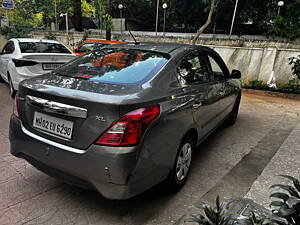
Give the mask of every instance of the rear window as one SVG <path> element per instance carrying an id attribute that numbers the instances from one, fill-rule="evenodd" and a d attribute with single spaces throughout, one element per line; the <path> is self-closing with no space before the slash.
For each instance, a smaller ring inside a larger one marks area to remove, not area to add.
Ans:
<path id="1" fill-rule="evenodd" d="M 66 76 L 85 79 L 97 82 L 124 84 L 132 84 L 141 83 L 151 78 L 164 66 L 170 57 L 168 54 L 148 51 L 129 49 L 104 49 L 80 57 L 66 64 L 53 72 Z"/>
<path id="2" fill-rule="evenodd" d="M 82 45 L 77 49 L 81 52 L 87 52 L 91 51 L 96 47 L 103 47 L 110 44 L 106 43 L 86 43 Z"/>
<path id="3" fill-rule="evenodd" d="M 69 54 L 71 53 L 69 49 L 68 49 L 64 46 L 62 44 L 56 43 L 37 42 L 36 42 L 20 42 L 22 43 L 19 43 L 21 53 L 65 53 Z"/>

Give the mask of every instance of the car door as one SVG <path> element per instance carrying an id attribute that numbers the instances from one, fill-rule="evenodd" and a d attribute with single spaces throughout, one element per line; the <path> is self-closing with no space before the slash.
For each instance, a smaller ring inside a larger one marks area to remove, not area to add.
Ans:
<path id="1" fill-rule="evenodd" d="M 213 122 L 214 103 L 208 96 L 209 92 L 210 74 L 207 62 L 206 56 L 199 51 L 195 53 L 184 58 L 181 62 L 177 69 L 178 79 L 181 86 L 185 87 L 186 97 L 189 103 L 188 112 L 192 114 L 193 118 L 198 129 L 199 139 L 204 138 L 209 132 L 215 126 Z"/>
<path id="2" fill-rule="evenodd" d="M 231 80 L 229 72 L 225 64 L 221 58 L 221 57 L 216 54 L 216 53 L 210 52 L 212 53 L 208 53 L 208 60 L 210 72 L 211 73 L 212 85 L 214 89 L 217 101 L 218 101 L 218 108 L 215 122 L 218 124 L 223 121 L 230 112 L 231 112 L 233 104 L 235 100 L 235 94 L 234 86 L 230 84 L 230 80 Z"/>
<path id="3" fill-rule="evenodd" d="M 4 47 L 1 53 L 0 58 L 0 71 L 3 77 L 7 80 L 7 73 L 8 69 L 7 67 L 9 62 L 12 58 L 12 55 L 15 49 L 15 47 L 13 41 L 8 41 L 6 45 Z"/>

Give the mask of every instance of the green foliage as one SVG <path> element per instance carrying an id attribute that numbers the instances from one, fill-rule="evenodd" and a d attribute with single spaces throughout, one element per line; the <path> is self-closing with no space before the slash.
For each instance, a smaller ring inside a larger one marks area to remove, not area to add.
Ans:
<path id="1" fill-rule="evenodd" d="M 293 75 L 297 77 L 298 81 L 300 78 L 300 55 L 297 57 L 293 57 L 289 58 L 289 65 L 292 65 L 292 71 Z"/>
<path id="2" fill-rule="evenodd" d="M 291 93 L 300 93 L 300 86 L 299 81 L 296 77 L 295 79 L 289 80 L 287 84 L 279 86 L 279 87 L 282 92 Z"/>
<path id="3" fill-rule="evenodd" d="M 260 80 L 251 80 L 253 81 L 249 81 L 248 85 L 245 86 L 248 88 L 262 90 L 266 90 L 273 89 L 275 88 L 271 88 L 266 84 L 262 81 Z"/>
<path id="4" fill-rule="evenodd" d="M 300 223 L 300 184 L 299 180 L 293 177 L 285 175 L 280 175 L 285 178 L 286 178 L 292 182 L 294 186 L 283 184 L 275 184 L 270 187 L 271 188 L 278 188 L 282 190 L 282 192 L 275 192 L 270 195 L 271 198 L 276 198 L 276 200 L 272 201 L 270 205 L 272 208 L 273 206 L 273 212 L 274 218 L 272 219 L 274 223 L 276 223 L 280 225 L 299 225 Z"/>
<path id="5" fill-rule="evenodd" d="M 7 38 L 5 39 L 17 38 L 24 37 L 24 38 L 29 36 L 30 29 L 26 29 L 26 28 L 19 26 L 15 25 L 13 26 L 5 27 L 0 29 L 2 35 L 3 35 Z"/>
<path id="6" fill-rule="evenodd" d="M 232 202 L 233 201 L 219 203 L 221 202 L 220 201 L 219 196 L 217 196 L 216 201 L 216 205 L 214 208 L 208 204 L 204 203 L 201 203 L 195 206 L 200 209 L 205 213 L 203 214 L 199 213 L 195 214 L 191 214 L 190 217 L 189 217 L 184 220 L 184 225 L 185 223 L 186 222 L 192 222 L 197 223 L 200 225 L 270 225 L 274 224 L 271 219 L 267 217 L 259 218 L 253 213 L 248 217 L 229 213 L 229 207 Z"/>
<path id="7" fill-rule="evenodd" d="M 256 80 L 248 81 L 250 82 L 242 87 L 246 88 L 260 90 L 264 90 L 271 91 L 287 93 L 292 93 L 299 94 L 300 92 L 300 87 L 299 80 L 296 78 L 288 81 L 288 83 L 281 85 L 277 85 L 277 88 L 270 87 L 262 81 L 260 80 Z"/>
<path id="8" fill-rule="evenodd" d="M 285 5 L 281 7 L 280 11 L 278 10 L 277 1 L 271 1 L 266 5 L 269 9 L 266 15 L 266 18 L 262 22 L 262 27 L 264 28 L 266 36 L 273 36 L 271 37 L 277 36 L 291 40 L 296 39 L 300 37 L 300 0 L 291 0 L 289 1 L 284 1 Z"/>
<path id="9" fill-rule="evenodd" d="M 226 202 L 220 203 L 219 195 L 218 197 L 217 195 L 216 201 L 216 205 L 214 208 L 208 204 L 204 203 L 197 204 L 196 207 L 204 211 L 204 214 L 191 214 L 191 217 L 185 219 L 185 222 L 195 222 L 199 224 L 200 225 L 226 225 L 233 224 L 232 218 L 233 220 L 234 216 L 230 214 L 228 214 L 229 204 L 230 206 L 231 202 Z"/>

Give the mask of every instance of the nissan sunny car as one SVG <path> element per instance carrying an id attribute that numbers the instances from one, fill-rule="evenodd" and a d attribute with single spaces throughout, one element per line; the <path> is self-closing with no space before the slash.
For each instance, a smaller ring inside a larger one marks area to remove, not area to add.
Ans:
<path id="1" fill-rule="evenodd" d="M 163 181 L 167 182 L 173 190 L 181 188 L 187 180 L 191 166 L 193 151 L 202 141 L 222 123 L 234 124 L 237 118 L 241 96 L 240 72 L 236 70 L 230 72 L 220 56 L 213 50 L 207 47 L 168 43 L 127 43 L 105 47 L 79 57 L 49 73 L 26 80 L 20 83 L 13 114 L 10 123 L 10 133 L 11 153 L 15 156 L 25 159 L 36 168 L 67 183 L 86 188 L 96 189 L 105 197 L 111 199 L 128 199 Z"/>

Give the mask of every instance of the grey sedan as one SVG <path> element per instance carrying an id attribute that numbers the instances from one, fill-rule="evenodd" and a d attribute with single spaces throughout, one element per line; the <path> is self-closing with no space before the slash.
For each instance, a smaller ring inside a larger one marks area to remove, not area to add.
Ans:
<path id="1" fill-rule="evenodd" d="M 97 189 L 105 197 L 111 199 L 126 199 L 134 196 L 163 181 L 167 182 L 174 191 L 181 188 L 187 180 L 192 160 L 193 150 L 212 132 L 223 122 L 232 125 L 236 121 L 241 97 L 240 72 L 234 69 L 231 73 L 219 55 L 208 47 L 166 43 L 127 43 L 99 49 L 75 59 L 50 73 L 29 79 L 20 83 L 19 92 L 16 97 L 14 111 L 10 123 L 10 134 L 11 152 L 14 156 L 23 158 L 38 169 L 65 182 L 85 188 Z"/>

